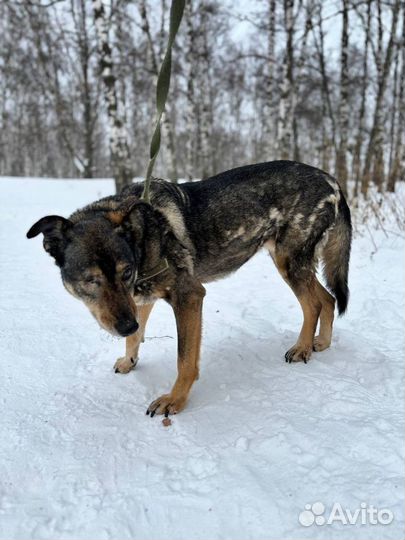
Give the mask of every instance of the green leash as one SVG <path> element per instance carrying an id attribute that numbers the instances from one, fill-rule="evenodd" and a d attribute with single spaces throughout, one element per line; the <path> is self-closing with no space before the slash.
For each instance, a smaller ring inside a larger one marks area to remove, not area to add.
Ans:
<path id="1" fill-rule="evenodd" d="M 150 147 L 150 160 L 148 165 L 145 179 L 143 192 L 141 198 L 150 204 L 150 189 L 151 177 L 155 162 L 160 149 L 161 135 L 161 129 L 160 125 L 168 94 L 170 84 L 171 70 L 172 48 L 174 41 L 182 19 L 185 5 L 185 0 L 172 0 L 170 12 L 170 21 L 168 42 L 165 56 L 161 65 L 157 80 L 156 97 L 156 125 L 152 137 Z"/>

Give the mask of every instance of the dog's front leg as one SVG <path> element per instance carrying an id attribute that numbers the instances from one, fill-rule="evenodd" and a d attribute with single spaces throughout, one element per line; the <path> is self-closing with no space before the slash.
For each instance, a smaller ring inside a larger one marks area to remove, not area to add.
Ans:
<path id="1" fill-rule="evenodd" d="M 135 367 L 138 361 L 138 353 L 141 342 L 144 340 L 144 336 L 146 324 L 154 304 L 152 303 L 137 306 L 137 315 L 139 327 L 137 331 L 132 335 L 126 338 L 126 352 L 125 357 L 122 357 L 117 360 L 114 366 L 115 373 L 127 373 Z"/>
<path id="2" fill-rule="evenodd" d="M 205 295 L 205 288 L 199 283 L 193 284 L 193 288 L 185 293 L 184 289 L 180 294 L 176 294 L 169 300 L 173 308 L 176 320 L 178 339 L 178 374 L 177 379 L 170 393 L 162 396 L 151 403 L 147 411 L 152 417 L 156 414 L 165 414 L 166 417 L 170 414 L 175 414 L 183 409 L 185 405 L 192 385 L 198 377 L 202 322 L 202 311 L 203 299 Z"/>

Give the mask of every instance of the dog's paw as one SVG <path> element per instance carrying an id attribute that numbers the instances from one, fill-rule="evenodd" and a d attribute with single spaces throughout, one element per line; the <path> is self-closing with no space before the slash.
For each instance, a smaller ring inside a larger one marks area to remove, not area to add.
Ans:
<path id="1" fill-rule="evenodd" d="M 302 361 L 306 364 L 311 355 L 313 347 L 312 346 L 304 345 L 297 343 L 285 353 L 285 361 L 289 363 Z"/>
<path id="2" fill-rule="evenodd" d="M 325 339 L 319 336 L 317 336 L 314 338 L 313 349 L 314 351 L 319 352 L 323 351 L 324 350 L 330 346 L 330 341 L 328 341 Z"/>
<path id="3" fill-rule="evenodd" d="M 179 412 L 183 409 L 185 405 L 187 400 L 187 396 L 175 397 L 171 394 L 165 394 L 160 397 L 152 402 L 147 409 L 146 414 L 152 417 L 156 414 L 164 414 L 166 417 L 170 414 L 175 414 Z"/>
<path id="4" fill-rule="evenodd" d="M 136 366 L 138 359 L 132 357 L 128 358 L 124 357 L 122 357 L 118 359 L 114 365 L 114 369 L 115 373 L 119 373 L 124 374 L 128 373 Z"/>

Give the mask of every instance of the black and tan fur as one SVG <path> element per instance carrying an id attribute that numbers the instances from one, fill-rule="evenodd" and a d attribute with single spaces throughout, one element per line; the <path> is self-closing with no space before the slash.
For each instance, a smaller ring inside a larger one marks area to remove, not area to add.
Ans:
<path id="1" fill-rule="evenodd" d="M 62 279 L 67 291 L 85 302 L 102 327 L 114 334 L 126 336 L 126 355 L 116 361 L 115 372 L 126 373 L 135 366 L 148 317 L 155 301 L 161 297 L 173 307 L 178 330 L 178 376 L 171 392 L 152 402 L 147 411 L 152 416 L 156 413 L 176 413 L 184 407 L 191 387 L 198 375 L 204 283 L 221 278 L 236 270 L 263 247 L 268 250 L 280 274 L 293 290 L 302 308 L 304 321 L 296 344 L 287 351 L 285 357 L 288 362 L 307 361 L 313 350 L 322 351 L 330 345 L 336 298 L 340 315 L 346 310 L 348 299 L 347 281 L 351 240 L 350 211 L 337 182 L 328 174 L 310 166 L 290 161 L 276 161 L 237 168 L 203 181 L 176 185 L 162 180 L 154 180 L 151 189 L 151 205 L 141 201 L 142 184 L 134 184 L 118 195 L 102 199 L 76 212 L 68 219 L 57 216 L 46 216 L 33 225 L 27 235 L 29 239 L 43 232 L 45 249 L 53 256 L 61 270 Z M 323 263 L 325 279 L 329 292 L 319 283 L 315 271 L 318 260 Z M 315 336 L 318 319 L 320 323 L 319 335 Z"/>

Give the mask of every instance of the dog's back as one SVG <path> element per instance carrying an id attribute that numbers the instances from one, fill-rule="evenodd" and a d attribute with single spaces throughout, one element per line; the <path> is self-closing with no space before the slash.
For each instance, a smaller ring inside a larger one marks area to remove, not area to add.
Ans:
<path id="1" fill-rule="evenodd" d="M 292 254 L 298 265 L 304 266 L 313 260 L 315 249 L 328 230 L 331 240 L 326 245 L 326 275 L 332 290 L 338 289 L 343 292 L 338 294 L 340 312 L 345 310 L 344 278 L 332 270 L 329 261 L 340 257 L 340 271 L 348 265 L 351 233 L 350 212 L 339 186 L 332 176 L 311 166 L 289 161 L 276 161 L 242 167 L 226 172 L 200 182 L 181 184 L 179 189 L 186 194 L 183 212 L 186 225 L 202 265 L 201 274 L 225 273 L 240 266 L 267 242 L 272 241 Z"/>
<path id="2" fill-rule="evenodd" d="M 188 182 L 176 185 L 160 180 L 152 183 L 152 204 L 163 211 L 181 240 L 193 248 L 195 275 L 204 282 L 219 278 L 237 269 L 254 255 L 261 247 L 266 246 L 288 254 L 290 275 L 294 282 L 302 275 L 305 268 L 314 268 L 316 255 L 321 255 L 324 261 L 326 282 L 338 300 L 339 313 L 345 312 L 348 297 L 347 276 L 350 252 L 351 232 L 350 212 L 341 190 L 335 179 L 325 172 L 311 166 L 291 161 L 275 161 L 236 168 L 198 182 Z M 141 195 L 142 184 L 134 184 L 123 193 Z"/>

